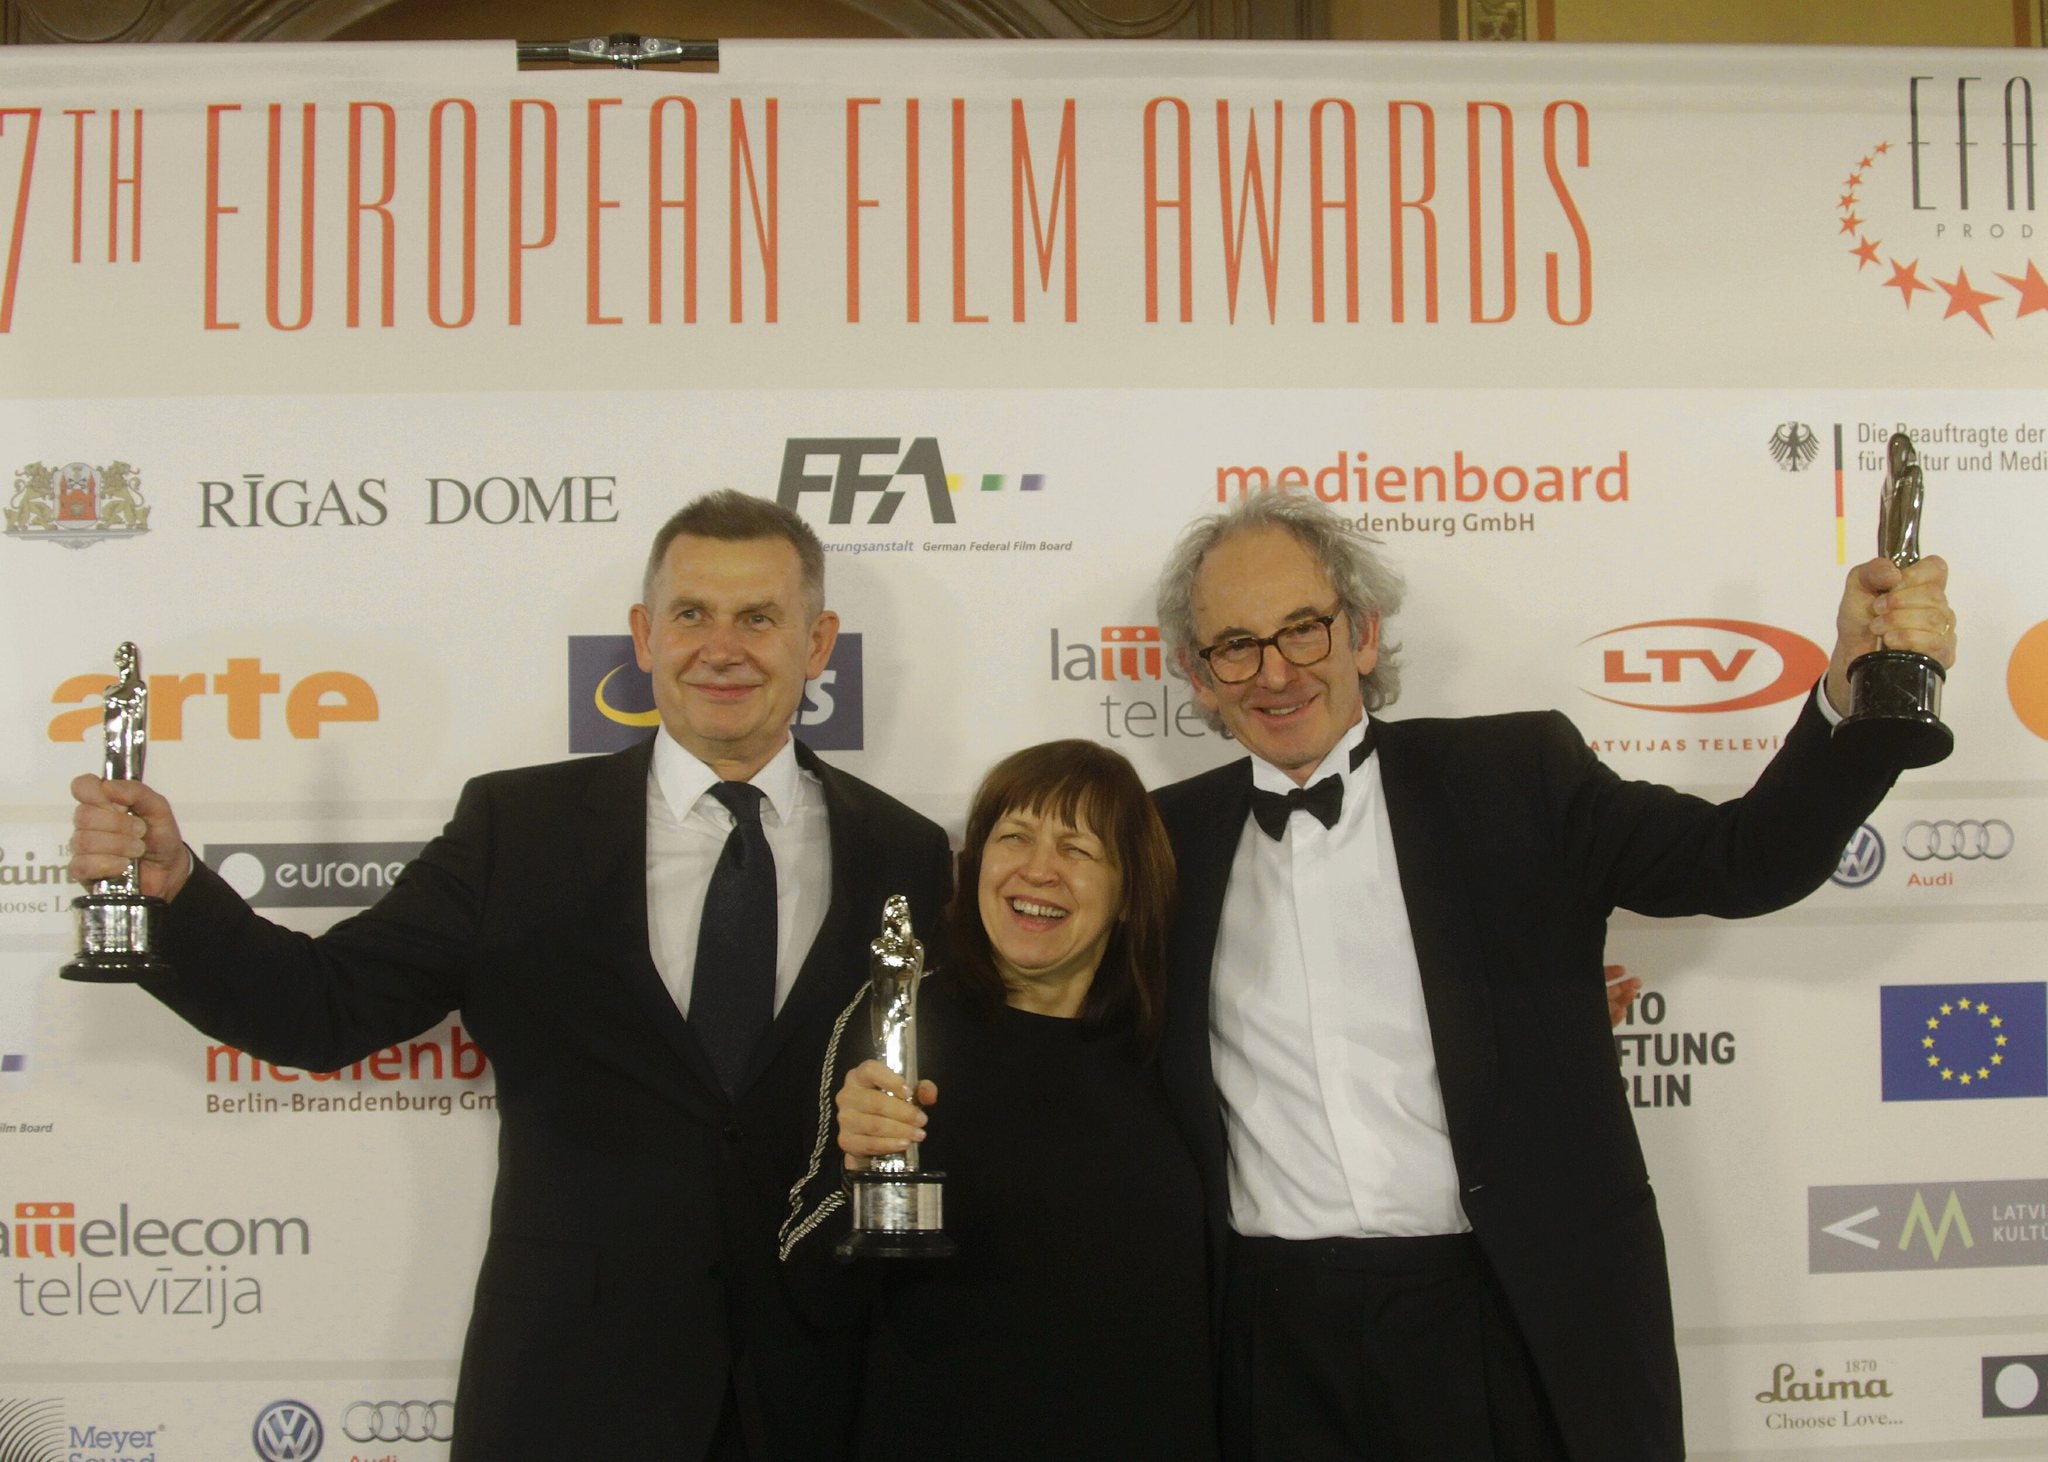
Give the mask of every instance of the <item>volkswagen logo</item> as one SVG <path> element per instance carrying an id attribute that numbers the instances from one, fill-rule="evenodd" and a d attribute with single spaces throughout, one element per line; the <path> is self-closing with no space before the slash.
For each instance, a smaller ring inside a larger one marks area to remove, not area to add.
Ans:
<path id="1" fill-rule="evenodd" d="M 452 1440 L 454 1405 L 450 1400 L 406 1400 L 402 1401 L 354 1401 L 344 1414 L 343 1433 L 353 1442 L 447 1442 Z"/>
<path id="2" fill-rule="evenodd" d="M 2008 855 L 2014 844 L 2014 832 L 2004 820 L 1920 820 L 1907 825 L 1901 846 L 1907 856 L 1917 861 L 1936 860 L 2000 860 Z"/>
<path id="3" fill-rule="evenodd" d="M 318 1456 L 324 1441 L 324 1430 L 318 1415 L 305 1403 L 294 1400 L 282 1400 L 270 1404 L 259 1413 L 253 1428 L 252 1441 L 257 1455 L 265 1462 L 309 1462 Z"/>
<path id="4" fill-rule="evenodd" d="M 1831 876 L 1833 882 L 1844 887 L 1861 887 L 1873 881 L 1881 871 L 1885 860 L 1884 842 L 1874 827 L 1866 823 L 1853 835 L 1840 856 L 1837 868 Z"/>

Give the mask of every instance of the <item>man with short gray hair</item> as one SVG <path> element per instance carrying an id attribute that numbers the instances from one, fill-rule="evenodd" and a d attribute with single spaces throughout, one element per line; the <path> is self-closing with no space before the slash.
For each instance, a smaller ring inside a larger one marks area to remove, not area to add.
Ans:
<path id="1" fill-rule="evenodd" d="M 1954 623 L 1937 557 L 1902 570 L 1880 557 L 1849 573 L 1830 668 L 1754 789 L 1722 806 L 1614 775 L 1559 713 L 1380 721 L 1400 688 L 1386 623 L 1401 606 L 1401 579 L 1321 503 L 1276 492 L 1251 496 L 1187 529 L 1160 576 L 1157 611 L 1169 655 L 1202 706 L 1251 755 L 1156 793 L 1180 865 L 1181 911 L 1170 956 L 1164 1077 L 1203 1174 L 1219 1300 L 1225 1456 L 1233 1462 L 1352 1458 L 1448 1462 L 1661 1462 L 1685 1455 L 1662 1231 L 1610 1041 L 1601 960 L 1609 912 L 1743 916 L 1783 907 L 1820 885 L 1893 777 L 1844 753 L 1829 732 L 1848 704 L 1847 665 L 1880 644 L 1954 662 Z"/>

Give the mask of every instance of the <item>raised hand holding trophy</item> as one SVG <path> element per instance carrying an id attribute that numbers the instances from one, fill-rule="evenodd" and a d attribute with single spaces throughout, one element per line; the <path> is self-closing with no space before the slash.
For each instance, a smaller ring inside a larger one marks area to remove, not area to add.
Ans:
<path id="1" fill-rule="evenodd" d="M 90 982 L 130 982 L 165 978 L 174 973 L 172 966 L 150 949 L 150 924 L 164 901 L 142 894 L 133 864 L 121 878 L 98 881 L 72 903 L 79 927 L 79 955 L 59 970 L 63 979 Z M 123 642 L 114 654 L 118 680 L 104 695 L 105 746 L 102 775 L 106 780 L 141 780 L 146 754 L 148 689 L 140 674 L 138 648 L 131 642 Z"/>
<path id="2" fill-rule="evenodd" d="M 852 1200 L 852 1232 L 835 1247 L 840 1258 L 941 1258 L 955 1253 L 956 1245 L 943 1231 L 943 1173 L 920 1170 L 915 1144 L 903 1153 L 874 1156 L 866 1169 L 846 1173 Z M 914 1094 L 918 1084 L 916 1012 L 919 983 L 923 975 L 924 947 L 912 932 L 907 898 L 896 894 L 884 903 L 882 935 L 870 945 L 870 1007 L 876 1056 L 904 1079 L 907 1089 Z"/>
<path id="3" fill-rule="evenodd" d="M 1850 664 L 1851 711 L 1835 728 L 1841 743 L 1881 765 L 1909 768 L 1940 762 L 1953 751 L 1954 733 L 1938 718 L 1945 671 L 1939 661 L 1918 652 L 1882 649 L 1860 656 Z M 1919 560 L 1924 478 L 1911 440 L 1905 433 L 1893 433 L 1887 445 L 1887 473 L 1880 497 L 1878 552 L 1903 570 Z"/>

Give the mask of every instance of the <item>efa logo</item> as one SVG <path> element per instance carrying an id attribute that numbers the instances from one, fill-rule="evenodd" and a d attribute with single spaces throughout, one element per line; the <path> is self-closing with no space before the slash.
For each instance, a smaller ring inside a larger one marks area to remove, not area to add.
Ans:
<path id="1" fill-rule="evenodd" d="M 625 749 L 643 740 L 660 722 L 649 675 L 638 668 L 630 635 L 570 635 L 568 645 L 568 746 L 572 753 L 605 753 Z M 863 651 L 860 633 L 840 633 L 824 672 L 808 685 L 793 724 L 806 744 L 819 751 L 860 750 L 864 744 Z"/>
<path id="2" fill-rule="evenodd" d="M 1806 692 L 1827 668 L 1828 656 L 1818 645 L 1788 630 L 1756 622 L 1714 618 L 1650 620 L 1606 630 L 1581 642 L 1591 652 L 1591 680 L 1581 688 L 1596 698 L 1631 709 L 1694 714 L 1749 710 L 1789 700 Z"/>

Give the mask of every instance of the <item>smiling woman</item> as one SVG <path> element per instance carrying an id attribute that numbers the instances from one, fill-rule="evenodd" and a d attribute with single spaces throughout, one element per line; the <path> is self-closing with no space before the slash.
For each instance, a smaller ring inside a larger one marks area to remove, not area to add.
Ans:
<path id="1" fill-rule="evenodd" d="M 856 1048 L 866 996 L 846 1011 L 822 1091 L 838 1086 L 839 1141 L 848 1167 L 919 1142 L 921 1163 L 946 1172 L 946 1229 L 959 1245 L 951 1260 L 844 1270 L 828 1257 L 846 1222 L 836 1162 L 824 1152 L 833 1110 L 820 1111 L 819 1157 L 793 1203 L 783 1248 L 789 1276 L 821 1322 L 841 1328 L 867 1359 L 856 1455 L 1205 1461 L 1215 1455 L 1200 1194 L 1189 1153 L 1168 1119 L 1150 1055 L 1163 1019 L 1162 974 L 1175 877 L 1165 833 L 1133 768 L 1118 754 L 1088 741 L 1058 741 L 1017 752 L 991 769 L 973 800 L 939 960 L 920 1001 L 922 1082 L 914 1105 L 897 1075 Z"/>

